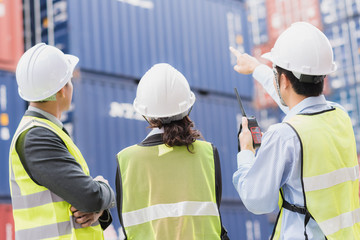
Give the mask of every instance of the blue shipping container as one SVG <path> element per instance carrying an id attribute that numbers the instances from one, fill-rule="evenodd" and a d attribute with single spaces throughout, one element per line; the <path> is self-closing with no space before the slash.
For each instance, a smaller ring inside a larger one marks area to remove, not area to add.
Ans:
<path id="1" fill-rule="evenodd" d="M 65 52 L 68 52 L 68 21 L 67 0 L 43 0 L 37 1 L 23 0 L 24 4 L 24 22 L 25 50 L 36 44 L 40 42 L 44 42 L 48 44 L 53 45 Z"/>
<path id="2" fill-rule="evenodd" d="M 346 3 L 344 3 L 348 1 L 336 0 L 320 0 L 320 9 L 323 21 L 324 26 L 338 22 L 343 20 L 347 18 Z"/>
<path id="3" fill-rule="evenodd" d="M 358 70 L 358 67 L 355 66 L 360 66 L 360 17 L 357 17 L 350 19 L 348 22 L 350 38 L 351 49 L 352 49 L 351 54 L 353 61 L 353 65 L 355 76 L 358 76 L 356 70 Z M 357 77 L 357 81 L 359 84 L 360 80 L 360 79 Z M 356 81 L 352 82 L 355 83 L 355 82 Z"/>
<path id="4" fill-rule="evenodd" d="M 233 86 L 241 84 L 240 94 L 248 98 L 252 97 L 252 86 L 249 76 L 241 76 L 234 72 L 233 67 L 236 61 L 229 51 L 230 44 L 243 52 L 249 52 L 248 34 L 245 7 L 241 1 L 225 0 L 200 0 L 196 1 L 188 0 L 144 0 L 140 1 L 120 0 L 79 0 L 77 1 L 68 1 L 69 21 L 69 49 L 71 54 L 77 55 L 80 59 L 79 65 L 81 69 L 117 75 L 139 78 L 155 63 L 168 62 L 181 71 L 188 79 L 192 88 L 215 92 L 228 93 L 233 94 Z"/>
<path id="5" fill-rule="evenodd" d="M 10 72 L 0 71 L 0 161 L 1 165 L 0 170 L 0 199 L 6 200 L 10 200 L 9 177 L 9 169 L 8 165 L 9 159 L 9 151 L 12 138 L 16 130 L 17 126 L 21 119 L 25 111 L 26 106 L 26 102 L 21 99 L 18 94 L 16 81 L 15 74 Z"/>
<path id="6" fill-rule="evenodd" d="M 337 64 L 338 68 L 340 68 L 344 69 L 352 65 L 352 51 L 350 42 L 349 29 L 348 23 L 345 21 L 341 21 L 343 22 L 338 22 L 324 27 L 324 33 L 328 38 L 333 48 L 334 55 L 334 59 Z"/>
<path id="7" fill-rule="evenodd" d="M 349 18 L 359 16 L 360 12 L 360 1 L 358 0 L 347 0 L 349 1 L 345 1 L 346 13 Z"/>
<path id="8" fill-rule="evenodd" d="M 251 32 L 250 36 L 252 40 L 252 45 L 259 45 L 267 43 L 269 39 L 268 33 L 267 12 L 266 4 L 266 0 L 248 0 L 246 1 L 247 9 L 247 17 L 249 24 L 250 34 Z"/>
<path id="9" fill-rule="evenodd" d="M 103 175 L 113 187 L 115 186 L 116 160 L 116 154 L 125 147 L 141 142 L 149 132 L 146 121 L 133 109 L 132 104 L 136 94 L 137 81 L 121 79 L 114 77 L 81 71 L 80 78 L 74 80 L 74 108 L 69 116 L 73 119 L 69 124 L 72 129 L 72 133 L 76 144 L 82 152 L 89 166 L 92 176 Z M 229 97 L 223 97 L 209 94 L 203 95 L 195 91 L 197 99 L 190 116 L 194 121 L 197 129 L 201 131 L 205 139 L 213 143 L 218 149 L 221 160 L 223 187 L 223 202 L 236 201 L 240 203 L 239 197 L 232 183 L 232 174 L 236 170 L 237 138 L 237 115 L 240 111 L 235 96 Z M 250 102 L 244 100 L 244 106 L 250 116 L 256 112 L 251 108 Z"/>

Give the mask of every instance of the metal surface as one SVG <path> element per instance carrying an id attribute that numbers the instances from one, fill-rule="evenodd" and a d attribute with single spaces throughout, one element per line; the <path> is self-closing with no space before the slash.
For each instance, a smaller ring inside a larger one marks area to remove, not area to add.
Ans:
<path id="1" fill-rule="evenodd" d="M 15 229 L 13 217 L 11 204 L 1 204 L 0 202 L 0 239 L 5 240 L 14 240 L 15 238 Z"/>
<path id="2" fill-rule="evenodd" d="M 15 71 L 17 62 L 21 56 L 24 51 L 23 36 L 23 27 L 22 4 L 22 0 L 2 0 L 0 3 L 0 69 L 11 71 Z"/>
<path id="3" fill-rule="evenodd" d="M 269 39 L 268 32 L 267 10 L 266 5 L 266 0 L 247 0 L 246 3 L 247 9 L 247 16 L 249 24 L 249 28 L 251 32 L 252 45 L 256 45 L 255 46 L 267 43 Z"/>
<path id="4" fill-rule="evenodd" d="M 279 35 L 293 23 L 299 21 L 304 21 L 308 22 L 312 24 L 322 30 L 322 24 L 320 11 L 319 0 L 286 0 L 288 1 L 280 0 L 266 0 L 267 11 L 268 17 L 269 27 L 268 32 L 270 41 L 273 42 L 276 40 Z"/>
<path id="5" fill-rule="evenodd" d="M 26 104 L 18 95 L 17 86 L 15 78 L 15 74 L 10 72 L 0 71 L 0 165 L 1 163 L 0 172 L 0 199 L 9 199 L 10 194 L 9 183 L 9 170 L 8 165 L 9 159 L 9 150 L 12 138 L 16 130 L 17 126 L 20 121 L 22 116 L 25 111 Z"/>
<path id="6" fill-rule="evenodd" d="M 68 51 L 68 40 L 69 36 L 68 27 L 68 13 L 67 8 L 68 0 L 36 0 L 38 1 L 23 0 L 24 6 L 24 33 L 25 49 L 28 49 L 32 46 L 40 42 L 44 42 L 50 45 L 56 46 L 63 51 L 67 53 Z"/>
<path id="7" fill-rule="evenodd" d="M 241 96 L 250 98 L 252 94 L 252 84 L 248 81 L 250 77 L 245 75 L 241 76 L 234 71 L 232 66 L 236 63 L 235 57 L 230 54 L 229 47 L 231 45 L 243 52 L 249 50 L 247 23 L 245 9 L 241 1 L 225 0 L 200 0 L 196 1 L 188 0 L 145 0 L 141 1 L 117 0 L 79 0 L 77 1 L 68 1 L 69 21 L 70 52 L 80 58 L 79 66 L 83 69 L 110 74 L 140 78 L 153 64 L 161 62 L 168 62 L 184 74 L 193 88 L 222 93 L 233 94 L 233 86 L 240 83 L 242 87 L 239 92 Z"/>
<path id="8" fill-rule="evenodd" d="M 351 19 L 355 17 L 359 17 L 360 11 L 360 1 L 358 0 L 348 0 L 344 1 L 334 0 L 320 0 L 320 7 L 324 25 L 326 25 L 336 23 L 342 21 Z"/>

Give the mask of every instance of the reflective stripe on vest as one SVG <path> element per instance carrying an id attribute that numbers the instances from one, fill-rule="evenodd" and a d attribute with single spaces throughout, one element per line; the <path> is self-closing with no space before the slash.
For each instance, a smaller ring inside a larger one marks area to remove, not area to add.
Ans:
<path id="1" fill-rule="evenodd" d="M 305 191 L 307 192 L 319 190 L 332 187 L 338 184 L 340 184 L 349 181 L 355 181 L 359 179 L 359 167 L 357 164 L 356 166 L 348 168 L 344 168 L 336 170 L 332 172 L 316 176 L 309 177 L 305 177 L 303 178 Z"/>
<path id="2" fill-rule="evenodd" d="M 346 113 L 339 109 L 331 110 L 309 115 L 296 115 L 287 122 L 296 132 L 300 139 L 302 151 L 302 164 L 303 188 L 305 191 L 305 206 L 308 210 L 328 239 L 360 239 L 359 173 L 355 141 L 351 120 Z"/>
<path id="3" fill-rule="evenodd" d="M 12 141 L 10 150 L 9 165 L 10 188 L 11 192 L 14 218 L 16 239 L 42 239 L 46 238 L 67 239 L 103 239 L 103 233 L 98 221 L 90 227 L 82 229 L 80 224 L 76 223 L 70 210 L 70 204 L 46 188 L 33 182 L 25 170 L 20 160 L 15 147 L 19 136 L 25 131 L 35 126 L 47 128 L 57 134 L 63 141 L 76 160 L 82 167 L 85 174 L 89 175 L 89 171 L 86 163 L 80 152 L 67 134 L 62 131 L 57 125 L 47 120 L 34 117 L 25 116 L 21 121 Z"/>
<path id="4" fill-rule="evenodd" d="M 135 145 L 125 149 L 117 155 L 119 164 L 122 187 L 122 210 L 121 215 L 128 239 L 211 239 L 220 239 L 221 231 L 221 226 L 219 212 L 216 202 L 215 177 L 215 170 L 212 144 L 202 141 L 194 141 L 193 154 L 188 152 L 186 146 L 176 146 L 171 148 L 161 145 L 143 147 Z"/>
<path id="5" fill-rule="evenodd" d="M 216 203 L 212 202 L 199 202 L 185 201 L 187 202 L 182 202 L 170 204 L 159 204 L 155 205 L 145 208 L 126 213 L 122 215 L 124 223 L 124 227 L 128 227 L 163 218 L 172 217 L 192 216 L 219 216 L 218 209 Z"/>

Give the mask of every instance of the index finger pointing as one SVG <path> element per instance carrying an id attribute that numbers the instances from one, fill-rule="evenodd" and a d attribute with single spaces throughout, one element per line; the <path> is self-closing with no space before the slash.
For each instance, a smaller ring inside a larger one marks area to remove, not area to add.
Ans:
<path id="1" fill-rule="evenodd" d="M 230 45 L 229 49 L 237 58 L 241 57 L 241 53 L 237 50 L 231 46 Z"/>

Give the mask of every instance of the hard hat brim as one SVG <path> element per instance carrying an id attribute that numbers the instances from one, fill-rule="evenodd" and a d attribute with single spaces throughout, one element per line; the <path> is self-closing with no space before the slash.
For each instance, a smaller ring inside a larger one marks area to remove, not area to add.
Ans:
<path id="1" fill-rule="evenodd" d="M 73 72 L 76 66 L 79 61 L 79 58 L 73 55 L 67 54 L 65 54 L 65 55 L 68 60 L 70 64 L 70 67 L 71 73 Z"/>
<path id="2" fill-rule="evenodd" d="M 262 53 L 261 57 L 270 61 L 273 62 L 273 58 L 271 52 L 268 52 L 263 54 Z"/>

